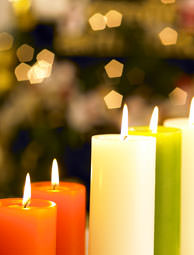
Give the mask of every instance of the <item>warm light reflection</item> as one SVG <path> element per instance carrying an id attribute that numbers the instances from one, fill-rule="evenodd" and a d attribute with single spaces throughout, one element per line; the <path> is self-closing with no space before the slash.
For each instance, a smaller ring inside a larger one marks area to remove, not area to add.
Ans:
<path id="1" fill-rule="evenodd" d="M 191 103 L 189 117 L 189 124 L 192 125 L 194 124 L 194 98 L 193 96 Z"/>
<path id="2" fill-rule="evenodd" d="M 25 209 L 28 205 L 29 205 L 31 197 L 31 189 L 30 176 L 28 172 L 27 174 L 25 183 L 23 197 L 23 201 L 22 203 Z"/>
<path id="3" fill-rule="evenodd" d="M 31 67 L 30 65 L 23 63 L 19 64 L 15 69 L 15 74 L 18 81 L 27 81 L 28 79 L 28 72 L 30 71 Z"/>
<path id="4" fill-rule="evenodd" d="M 161 32 L 160 32 L 158 36 L 159 36 L 161 42 L 164 46 L 175 45 L 177 42 L 178 35 L 177 31 L 169 27 L 164 28 Z"/>
<path id="5" fill-rule="evenodd" d="M 92 30 L 96 31 L 100 30 L 104 30 L 106 27 L 106 19 L 101 13 L 97 13 L 95 14 L 89 18 L 89 21 L 88 21 L 92 29 Z"/>
<path id="6" fill-rule="evenodd" d="M 121 107 L 123 96 L 117 92 L 113 90 L 107 94 L 104 98 L 105 103 L 108 109 L 116 109 Z"/>
<path id="7" fill-rule="evenodd" d="M 1 32 L 0 35 L 0 51 L 5 51 L 11 49 L 13 45 L 13 42 L 14 40 L 12 35 L 6 32 Z"/>
<path id="8" fill-rule="evenodd" d="M 153 133 L 157 133 L 158 123 L 158 113 L 159 111 L 157 105 L 154 109 L 151 119 L 150 124 L 150 129 L 152 132 Z"/>
<path id="9" fill-rule="evenodd" d="M 121 140 L 125 140 L 128 136 L 128 109 L 126 104 L 125 103 L 123 110 L 122 120 L 121 129 Z"/>
<path id="10" fill-rule="evenodd" d="M 170 100 L 172 104 L 177 105 L 184 105 L 186 103 L 187 97 L 187 92 L 186 92 L 180 88 L 176 87 L 169 95 Z"/>
<path id="11" fill-rule="evenodd" d="M 34 53 L 34 49 L 30 46 L 26 44 L 24 44 L 18 48 L 16 52 L 16 54 L 20 62 L 28 62 L 32 60 L 33 58 Z"/>
<path id="12" fill-rule="evenodd" d="M 119 27 L 121 25 L 122 19 L 122 14 L 119 12 L 115 10 L 111 10 L 104 16 L 106 17 L 106 21 L 107 27 L 111 28 L 115 27 Z"/>
<path id="13" fill-rule="evenodd" d="M 59 185 L 59 177 L 58 166 L 57 161 L 58 160 L 54 159 L 52 165 L 52 171 L 51 178 L 51 182 L 53 189 L 57 188 L 55 187 Z"/>
<path id="14" fill-rule="evenodd" d="M 121 77 L 123 72 L 124 64 L 123 64 L 120 62 L 114 59 L 112 60 L 104 67 L 107 74 L 109 78 L 116 78 Z"/>

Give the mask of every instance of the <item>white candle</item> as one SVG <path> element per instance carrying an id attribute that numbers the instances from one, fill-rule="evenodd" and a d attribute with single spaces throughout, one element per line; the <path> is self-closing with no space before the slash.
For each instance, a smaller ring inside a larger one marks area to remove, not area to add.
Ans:
<path id="1" fill-rule="evenodd" d="M 190 118 L 181 118 L 169 119 L 164 122 L 165 127 L 166 126 L 180 128 L 182 131 L 182 160 L 181 183 L 181 255 L 194 255 L 194 127 L 193 122 L 194 112 L 194 99 L 192 99 L 191 107 L 190 112 Z"/>
<path id="2" fill-rule="evenodd" d="M 91 193 L 89 230 L 89 255 L 152 255 L 154 251 L 154 209 L 155 187 L 155 159 L 156 141 L 154 137 L 134 136 L 127 136 L 127 132 L 121 135 L 101 135 L 92 137 L 92 165 L 91 188 Z M 128 130 L 128 123 L 126 123 L 127 127 L 125 130 Z"/>

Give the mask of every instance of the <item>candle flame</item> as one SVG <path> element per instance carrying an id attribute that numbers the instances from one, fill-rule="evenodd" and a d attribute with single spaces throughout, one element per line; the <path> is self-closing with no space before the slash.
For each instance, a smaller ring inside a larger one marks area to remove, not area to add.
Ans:
<path id="1" fill-rule="evenodd" d="M 52 172 L 51 181 L 53 188 L 54 190 L 55 188 L 55 187 L 59 185 L 59 174 L 57 161 L 58 160 L 54 159 L 52 165 Z"/>
<path id="2" fill-rule="evenodd" d="M 128 109 L 126 104 L 125 103 L 123 110 L 122 120 L 121 129 L 121 140 L 125 140 L 128 136 Z"/>
<path id="3" fill-rule="evenodd" d="M 30 177 L 29 173 L 27 173 L 26 178 L 24 189 L 23 197 L 23 201 L 22 203 L 25 209 L 28 205 L 29 205 L 31 197 L 31 186 Z"/>
<path id="4" fill-rule="evenodd" d="M 189 124 L 192 125 L 194 124 L 194 98 L 193 96 L 190 107 L 189 120 Z"/>
<path id="5" fill-rule="evenodd" d="M 153 133 L 157 133 L 158 124 L 158 120 L 159 110 L 157 106 L 154 107 L 156 108 L 154 108 L 150 123 L 150 129 L 152 132 Z"/>

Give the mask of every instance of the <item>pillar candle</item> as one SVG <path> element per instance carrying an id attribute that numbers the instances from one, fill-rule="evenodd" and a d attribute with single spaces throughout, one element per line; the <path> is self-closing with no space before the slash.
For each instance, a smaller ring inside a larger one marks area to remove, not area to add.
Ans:
<path id="1" fill-rule="evenodd" d="M 140 136 L 142 135 L 152 137 L 156 137 L 156 183 L 155 206 L 155 236 L 154 255 L 179 255 L 180 249 L 180 180 L 181 158 L 181 133 L 180 129 L 160 126 L 156 128 L 156 132 L 151 131 L 149 127 L 133 127 L 129 129 L 129 134 L 134 135 Z"/>
<path id="2" fill-rule="evenodd" d="M 57 204 L 57 244 L 56 255 L 85 255 L 85 234 L 86 200 L 85 202 L 86 193 L 84 185 L 76 183 L 62 182 L 54 189 L 50 182 L 41 182 L 37 183 L 32 183 L 32 198 L 36 198 L 47 199 L 53 201 Z"/>
<path id="3" fill-rule="evenodd" d="M 181 255 L 194 255 L 194 239 L 193 241 L 194 235 L 194 124 L 190 123 L 189 118 L 177 118 L 175 119 L 170 119 L 165 121 L 164 124 L 166 126 L 179 127 L 182 131 L 182 163 L 181 184 Z"/>
<path id="4" fill-rule="evenodd" d="M 50 201 L 37 199 L 32 199 L 27 207 L 23 206 L 22 199 L 16 198 L 10 198 L 6 199 L 1 199 L 0 202 L 0 255 L 56 255 L 56 204 Z"/>
<path id="5" fill-rule="evenodd" d="M 140 255 L 144 254 L 149 255 L 153 255 L 154 237 L 154 202 L 155 180 L 155 147 L 156 145 L 155 138 L 149 137 L 140 137 L 123 135 L 122 139 L 120 135 L 98 135 L 92 137 L 92 156 L 91 165 L 92 169 L 91 182 L 90 212 L 89 225 L 89 255 L 117 255 L 119 254 Z"/>

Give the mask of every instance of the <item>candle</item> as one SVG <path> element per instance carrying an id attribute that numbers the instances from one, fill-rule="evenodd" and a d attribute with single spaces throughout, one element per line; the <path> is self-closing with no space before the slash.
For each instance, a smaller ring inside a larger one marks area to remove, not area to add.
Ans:
<path id="1" fill-rule="evenodd" d="M 179 127 L 182 131 L 182 162 L 181 183 L 181 255 L 194 255 L 194 239 L 193 241 L 194 235 L 194 124 L 194 98 L 191 104 L 190 114 L 190 118 L 179 118 L 166 120 L 164 123 L 165 126 Z"/>
<path id="2" fill-rule="evenodd" d="M 125 105 L 124 110 L 123 125 L 121 135 L 98 135 L 92 137 L 92 165 L 90 210 L 89 227 L 89 255 L 105 255 L 132 254 L 139 255 L 146 254 L 152 255 L 154 248 L 154 202 L 155 180 L 155 149 L 156 143 L 155 138 L 147 137 L 128 136 L 127 109 Z"/>
<path id="3" fill-rule="evenodd" d="M 54 160 L 52 170 L 52 183 L 46 182 L 32 183 L 32 197 L 35 198 L 48 199 L 55 202 L 57 205 L 57 240 L 56 255 L 85 255 L 85 234 L 86 200 L 86 193 L 84 185 L 76 183 L 66 182 L 60 182 L 59 184 L 58 168 L 56 160 Z"/>
<path id="4" fill-rule="evenodd" d="M 155 216 L 155 255 L 178 255 L 180 248 L 180 190 L 181 146 L 181 132 L 179 129 L 167 127 L 157 126 L 158 112 L 158 108 L 155 108 L 152 117 L 150 124 L 150 127 L 134 127 L 129 129 L 129 134 L 135 135 L 139 135 L 152 136 L 156 137 L 157 142 L 156 151 L 156 183 Z"/>
<path id="5" fill-rule="evenodd" d="M 27 174 L 24 196 L 23 200 L 18 198 L 0 199 L 0 231 L 1 235 L 0 240 L 0 254 L 3 255 L 56 255 L 56 206 L 53 202 L 45 200 L 35 199 L 30 200 L 30 179 Z"/>

